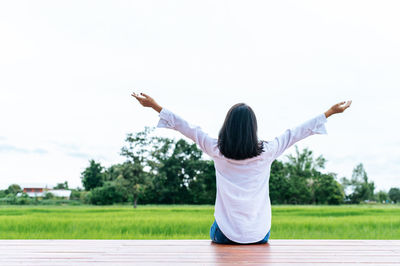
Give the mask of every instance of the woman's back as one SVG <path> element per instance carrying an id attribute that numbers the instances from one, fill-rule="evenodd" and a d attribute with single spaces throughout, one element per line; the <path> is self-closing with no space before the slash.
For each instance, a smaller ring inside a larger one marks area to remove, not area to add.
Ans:
<path id="1" fill-rule="evenodd" d="M 228 159 L 222 156 L 213 158 L 216 171 L 217 194 L 216 199 L 214 216 L 217 223 L 222 232 L 231 240 L 240 243 L 253 243 L 263 239 L 265 235 L 269 232 L 271 225 L 271 209 L 269 195 L 269 179 L 271 162 L 264 153 L 259 156 L 243 160 L 236 160 Z"/>

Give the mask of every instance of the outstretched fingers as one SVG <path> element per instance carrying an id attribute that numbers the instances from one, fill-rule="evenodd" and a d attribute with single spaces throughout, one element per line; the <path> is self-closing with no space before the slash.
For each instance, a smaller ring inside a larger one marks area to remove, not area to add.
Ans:
<path id="1" fill-rule="evenodd" d="M 139 95 L 134 92 L 132 92 L 131 96 L 136 97 L 134 98 L 138 99 Z"/>
<path id="2" fill-rule="evenodd" d="M 131 95 L 132 96 L 137 99 L 140 104 L 143 105 L 144 105 L 143 99 L 144 100 L 146 99 L 139 96 L 139 95 L 133 92 Z"/>
<path id="3" fill-rule="evenodd" d="M 151 98 L 151 97 L 144 93 L 139 93 L 146 98 Z"/>
<path id="4" fill-rule="evenodd" d="M 147 107 L 152 107 L 156 106 L 157 108 L 157 105 L 154 100 L 153 98 L 152 98 L 148 95 L 144 93 L 137 94 L 133 92 L 131 95 L 137 99 L 142 106 Z"/>
<path id="5" fill-rule="evenodd" d="M 150 99 L 152 98 L 148 95 L 144 93 L 136 94 L 134 91 L 131 95 L 136 98 L 139 99 Z"/>
<path id="6" fill-rule="evenodd" d="M 352 100 L 349 100 L 345 106 L 344 106 L 346 110 L 348 107 L 350 107 L 350 106 L 352 102 Z"/>
<path id="7" fill-rule="evenodd" d="M 348 108 L 348 106 L 349 108 L 352 102 L 351 100 L 350 100 L 346 102 L 342 102 L 342 103 L 340 107 L 340 108 L 342 112 Z"/>

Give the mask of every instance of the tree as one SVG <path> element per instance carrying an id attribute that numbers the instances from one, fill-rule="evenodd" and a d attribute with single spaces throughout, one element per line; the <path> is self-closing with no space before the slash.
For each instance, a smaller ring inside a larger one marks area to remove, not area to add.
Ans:
<path id="1" fill-rule="evenodd" d="M 340 183 L 336 181 L 336 174 L 332 173 L 326 174 L 322 174 L 316 171 L 313 175 L 313 184 L 314 202 L 317 204 L 331 204 L 329 205 L 335 204 L 335 205 L 343 203 L 344 197 L 344 192 L 343 188 Z"/>
<path id="2" fill-rule="evenodd" d="M 104 180 L 107 181 L 115 181 L 121 173 L 121 164 L 116 164 L 112 165 L 108 168 L 105 170 L 104 175 Z"/>
<path id="3" fill-rule="evenodd" d="M 316 203 L 315 200 L 313 188 L 313 184 L 314 180 L 312 179 L 313 175 L 318 169 L 323 168 L 325 163 L 325 159 L 321 156 L 314 160 L 312 151 L 306 148 L 302 152 L 301 153 L 296 145 L 296 152 L 295 156 L 291 155 L 288 156 L 289 161 L 286 165 L 288 169 L 289 185 L 290 183 L 289 194 L 290 194 L 288 203 L 293 204 L 305 204 Z"/>
<path id="4" fill-rule="evenodd" d="M 65 183 L 57 183 L 57 185 L 52 189 L 68 189 L 68 182 L 66 181 L 63 182 Z"/>
<path id="5" fill-rule="evenodd" d="M 389 199 L 388 193 L 384 191 L 380 190 L 382 191 L 379 191 L 377 194 L 376 192 L 375 198 L 379 201 L 377 202 L 383 203 L 387 202 L 385 201 Z"/>
<path id="6" fill-rule="evenodd" d="M 400 201 L 400 188 L 391 188 L 389 191 L 388 195 L 391 201 L 396 202 L 394 203 L 399 203 Z"/>
<path id="7" fill-rule="evenodd" d="M 159 175 L 163 178 L 161 182 L 157 183 L 162 185 L 161 191 L 162 195 L 161 197 L 165 203 L 173 204 L 182 203 L 189 203 L 193 200 L 190 198 L 189 187 L 199 170 L 199 161 L 203 153 L 197 148 L 196 144 L 190 144 L 181 138 L 175 144 L 171 156 L 169 156 L 164 160 L 160 161 L 161 165 L 159 169 Z"/>
<path id="8" fill-rule="evenodd" d="M 288 162 L 284 163 L 278 161 L 274 161 L 271 166 L 270 185 L 270 197 L 273 204 L 279 203 L 290 204 L 339 204 L 343 202 L 344 196 L 343 187 L 336 180 L 336 175 L 333 173 L 324 174 L 319 171 L 325 167 L 326 160 L 321 156 L 314 159 L 313 152 L 306 148 L 301 153 L 296 145 L 296 154 L 288 156 Z"/>
<path id="9" fill-rule="evenodd" d="M 373 181 L 369 182 L 368 180 L 368 176 L 366 172 L 362 163 L 359 163 L 353 170 L 351 181 L 343 177 L 342 182 L 345 187 L 349 187 L 353 192 L 346 196 L 351 203 L 359 203 L 363 201 L 370 200 L 374 200 L 374 192 L 375 186 Z"/>
<path id="10" fill-rule="evenodd" d="M 82 183 L 86 191 L 88 191 L 92 189 L 97 187 L 101 187 L 103 184 L 103 168 L 100 163 L 96 163 L 94 160 L 90 160 L 90 164 L 81 174 Z"/>
<path id="11" fill-rule="evenodd" d="M 134 208 L 136 209 L 138 198 L 143 195 L 149 182 L 150 173 L 143 168 L 148 167 L 148 160 L 151 160 L 152 144 L 155 138 L 150 136 L 150 134 L 154 129 L 145 126 L 145 130 L 134 134 L 128 134 L 126 138 L 127 146 L 124 146 L 121 150 L 121 155 L 127 157 L 127 161 L 121 166 L 122 175 L 118 175 L 116 182 L 121 187 L 125 187 L 127 193 L 131 196 Z"/>
<path id="12" fill-rule="evenodd" d="M 288 170 L 284 163 L 280 161 L 276 160 L 272 163 L 271 167 L 269 185 L 269 193 L 272 204 L 287 204 L 289 201 L 291 196 L 290 193 L 290 183 Z"/>
<path id="13" fill-rule="evenodd" d="M 216 178 L 214 164 L 213 160 L 198 160 L 196 164 L 196 174 L 188 185 L 188 189 L 190 194 L 190 203 L 199 204 L 214 204 L 216 199 Z"/>
<path id="14" fill-rule="evenodd" d="M 48 192 L 44 195 L 44 199 L 54 199 L 55 197 L 55 195 L 53 193 L 49 192 Z"/>
<path id="15" fill-rule="evenodd" d="M 133 203 L 134 208 L 136 208 L 138 200 L 144 193 L 148 185 L 149 175 L 147 172 L 145 172 L 140 164 L 135 164 L 129 161 L 125 161 L 121 166 L 121 171 L 119 177 L 115 181 L 116 186 L 118 191 L 119 191 L 127 198 Z"/>
<path id="16" fill-rule="evenodd" d="M 180 139 L 176 142 L 170 139 L 164 138 L 157 138 L 154 143 L 155 150 L 152 154 L 152 159 L 149 163 L 153 177 L 152 186 L 148 193 L 153 196 L 152 200 L 158 203 L 175 204 L 179 204 L 183 203 L 190 204 L 211 204 L 215 203 L 216 185 L 214 165 L 212 161 L 202 159 L 202 152 L 195 144 L 188 143 L 185 139 Z"/>
<path id="17" fill-rule="evenodd" d="M 151 158 L 148 158 L 147 163 L 150 169 L 150 178 L 151 180 L 150 185 L 144 194 L 143 197 L 145 201 L 155 203 L 171 203 L 168 198 L 169 190 L 170 186 L 174 186 L 169 182 L 168 169 L 171 165 L 171 160 L 173 161 L 175 159 L 171 158 L 173 152 L 173 148 L 176 144 L 174 140 L 167 138 L 157 137 L 152 140 L 152 147 Z"/>
<path id="18" fill-rule="evenodd" d="M 10 194 L 15 195 L 20 192 L 22 192 L 22 191 L 21 187 L 17 184 L 11 184 L 5 191 L 6 194 Z"/>

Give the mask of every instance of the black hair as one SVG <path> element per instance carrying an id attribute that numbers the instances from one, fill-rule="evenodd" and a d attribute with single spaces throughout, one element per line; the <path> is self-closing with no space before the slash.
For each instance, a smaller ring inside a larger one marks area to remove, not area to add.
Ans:
<path id="1" fill-rule="evenodd" d="M 243 103 L 238 103 L 231 107 L 227 114 L 224 122 L 218 137 L 218 147 L 221 153 L 226 157 L 232 159 L 241 160 L 254 157 L 260 155 L 263 151 L 263 141 L 259 141 L 257 135 L 257 122 L 255 114 L 251 108 L 251 107 Z"/>

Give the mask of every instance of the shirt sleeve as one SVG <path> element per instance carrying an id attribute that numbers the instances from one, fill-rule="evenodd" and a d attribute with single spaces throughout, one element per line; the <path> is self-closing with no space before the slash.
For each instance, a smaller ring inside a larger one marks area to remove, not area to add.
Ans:
<path id="1" fill-rule="evenodd" d="M 157 125 L 158 128 L 166 128 L 173 129 L 180 132 L 185 136 L 192 140 L 198 145 L 201 150 L 207 154 L 212 157 L 217 153 L 217 140 L 208 136 L 199 126 L 192 125 L 182 118 L 169 110 L 164 108 L 163 107 L 159 115 L 160 119 Z"/>
<path id="2" fill-rule="evenodd" d="M 271 142 L 268 143 L 269 149 L 268 153 L 274 160 L 282 154 L 286 149 L 290 147 L 297 142 L 309 136 L 316 134 L 327 134 L 325 124 L 327 120 L 325 114 L 320 114 L 314 118 L 309 120 L 298 126 L 292 129 L 288 129 L 281 135 L 277 137 Z"/>

